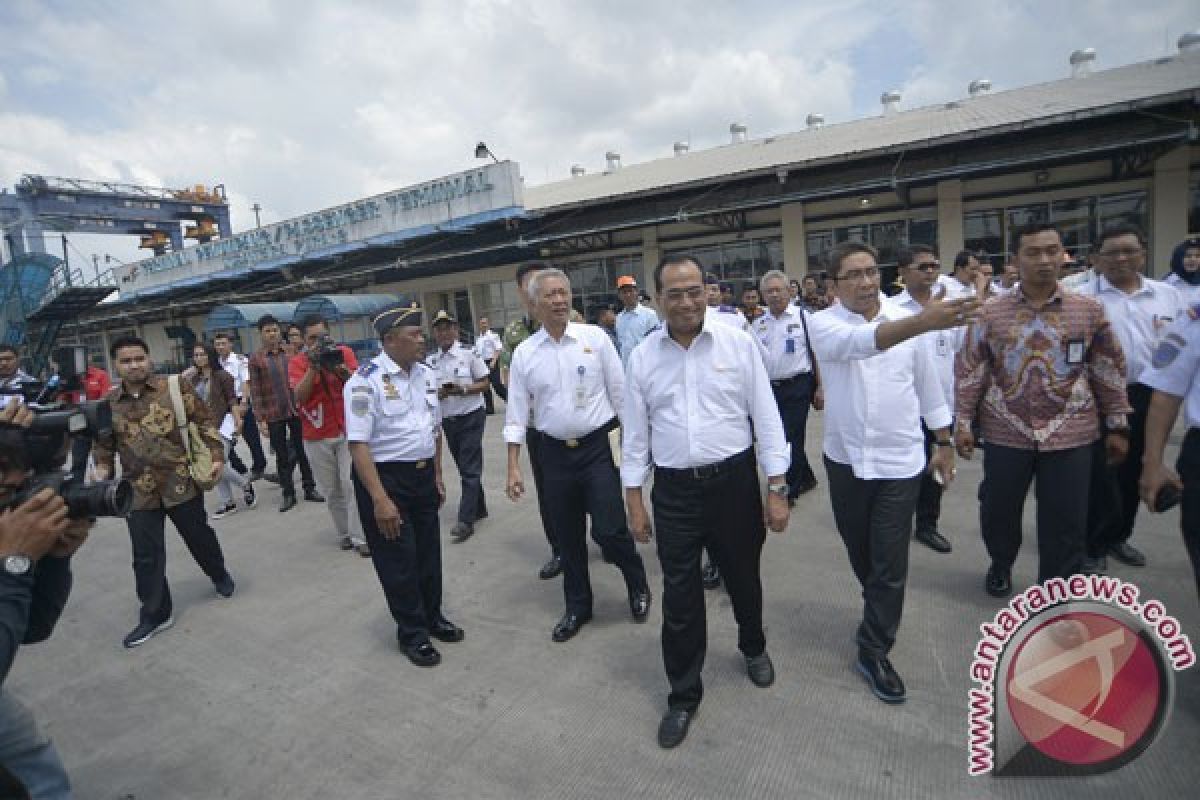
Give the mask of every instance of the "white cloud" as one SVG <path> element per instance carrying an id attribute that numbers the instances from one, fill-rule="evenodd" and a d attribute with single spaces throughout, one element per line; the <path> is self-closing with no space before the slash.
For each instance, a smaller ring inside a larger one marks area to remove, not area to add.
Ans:
<path id="1" fill-rule="evenodd" d="M 726 143 L 730 121 L 745 122 L 753 138 L 800 129 L 808 112 L 821 111 L 831 123 L 876 112 L 878 91 L 899 85 L 907 107 L 963 96 L 968 80 L 986 75 L 1001 89 L 1065 76 L 1067 54 L 1078 46 L 1096 46 L 1101 68 L 1157 56 L 1194 22 L 1194 6 L 1186 0 L 1149 0 L 1132 13 L 1126 4 L 1101 0 L 1083 6 L 1067 2 L 966 4 L 936 0 L 900 4 L 743 2 L 672 4 L 627 0 L 599 3 L 510 0 L 414 3 L 210 0 L 198 14 L 193 3 L 160 2 L 151 21 L 138 3 L 60 14 L 40 2 L 0 5 L 0 27 L 8 33 L 0 60 L 0 181 L 8 185 L 25 172 L 146 182 L 171 186 L 225 183 L 236 229 L 254 225 L 250 204 L 261 203 L 264 223 L 470 167 L 475 142 L 484 139 L 498 156 L 519 161 L 530 183 L 565 177 L 574 162 L 599 170 L 606 150 L 619 149 L 627 163 L 670 155 L 672 141 L 690 138 L 694 149 Z"/>

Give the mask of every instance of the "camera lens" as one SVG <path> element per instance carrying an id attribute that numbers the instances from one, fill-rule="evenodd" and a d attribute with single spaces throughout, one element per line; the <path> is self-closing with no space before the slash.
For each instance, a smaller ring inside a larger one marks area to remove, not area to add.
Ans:
<path id="1" fill-rule="evenodd" d="M 134 491 L 131 484 L 125 480 L 98 481 L 90 485 L 69 484 L 62 487 L 61 494 L 68 506 L 69 516 L 73 518 L 110 517 L 126 517 L 132 509 Z"/>

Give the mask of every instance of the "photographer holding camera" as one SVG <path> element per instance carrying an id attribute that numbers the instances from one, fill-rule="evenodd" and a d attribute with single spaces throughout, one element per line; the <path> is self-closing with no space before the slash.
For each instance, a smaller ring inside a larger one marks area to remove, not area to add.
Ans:
<path id="1" fill-rule="evenodd" d="M 18 401 L 10 400 L 0 412 L 0 505 L 4 510 L 0 512 L 0 791 L 16 791 L 5 779 L 18 779 L 29 796 L 39 798 L 70 798 L 70 784 L 58 754 L 52 743 L 41 733 L 31 713 L 3 685 L 19 646 L 48 639 L 66 604 L 72 581 L 69 559 L 85 540 L 93 521 L 89 519 L 69 519 L 67 503 L 51 489 L 45 487 L 23 501 L 15 496 L 25 488 L 32 466 L 21 430 L 31 425 L 34 413 Z"/>
<path id="2" fill-rule="evenodd" d="M 363 558 L 370 555 L 357 512 L 351 479 L 351 460 L 346 435 L 343 387 L 358 366 L 353 351 L 344 345 L 333 343 L 325 319 L 311 314 L 301 321 L 305 347 L 289 362 L 288 375 L 301 421 L 303 447 L 317 484 L 325 496 L 343 550 L 355 549 Z"/>

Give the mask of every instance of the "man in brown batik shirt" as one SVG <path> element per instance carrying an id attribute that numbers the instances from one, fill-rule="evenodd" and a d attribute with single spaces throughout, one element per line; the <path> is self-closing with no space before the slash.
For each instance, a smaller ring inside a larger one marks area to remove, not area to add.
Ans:
<path id="1" fill-rule="evenodd" d="M 142 605 L 139 623 L 122 641 L 127 648 L 136 647 L 173 624 L 171 596 L 165 574 L 166 558 L 164 539 L 165 518 L 170 518 L 196 561 L 222 597 L 230 597 L 236 585 L 225 566 L 220 544 L 206 517 L 202 492 L 192 479 L 166 378 L 153 375 L 147 344 L 139 338 L 127 335 L 114 340 L 109 351 L 121 380 L 107 396 L 113 412 L 113 435 L 95 444 L 96 480 L 108 479 L 113 473 L 114 451 L 120 454 L 124 476 L 134 487 L 133 510 L 127 519 L 132 545 L 136 590 Z M 223 469 L 223 448 L 206 407 L 186 381 L 179 382 L 187 421 L 197 423 L 203 443 L 212 453 L 214 477 Z"/>

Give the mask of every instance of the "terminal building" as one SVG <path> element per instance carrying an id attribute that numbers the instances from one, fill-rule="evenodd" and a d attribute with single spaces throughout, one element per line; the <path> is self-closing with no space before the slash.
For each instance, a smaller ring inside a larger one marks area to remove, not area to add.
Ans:
<path id="1" fill-rule="evenodd" d="M 134 332 L 147 340 L 159 365 L 181 365 L 194 341 L 228 325 L 245 351 L 257 347 L 256 312 L 267 304 L 287 309 L 318 308 L 335 317 L 346 340 L 371 336 L 363 320 L 382 304 L 403 298 L 453 312 L 472 333 L 482 316 L 496 329 L 522 313 L 512 278 L 518 263 L 547 260 L 570 274 L 577 308 L 584 312 L 615 299 L 615 278 L 630 273 L 644 286 L 655 263 L 665 254 L 687 252 L 728 282 L 746 283 L 777 267 L 796 277 L 824 269 L 823 257 L 838 241 L 866 241 L 879 250 L 883 266 L 894 265 L 896 249 L 907 242 L 933 244 L 946 263 L 962 248 L 988 253 L 999 270 L 1016 227 L 1037 219 L 1058 224 L 1073 255 L 1086 257 L 1100 229 L 1117 221 L 1135 222 L 1149 234 L 1149 273 L 1164 275 L 1174 245 L 1200 230 L 1200 37 L 1190 33 L 1173 56 L 1103 71 L 1093 69 L 1094 51 L 1078 51 L 1063 62 L 1063 79 L 1005 91 L 984 79 L 964 80 L 961 98 L 910 110 L 897 92 L 884 94 L 877 115 L 832 125 L 814 111 L 795 132 L 758 138 L 741 123 L 731 124 L 728 144 L 695 151 L 686 142 L 664 143 L 662 159 L 623 165 L 620 153 L 607 153 L 602 171 L 575 167 L 561 181 L 527 186 L 516 162 L 503 161 L 149 258 L 114 271 L 119 296 L 85 311 L 64 326 L 59 341 L 83 343 L 100 359 L 115 336 Z"/>

